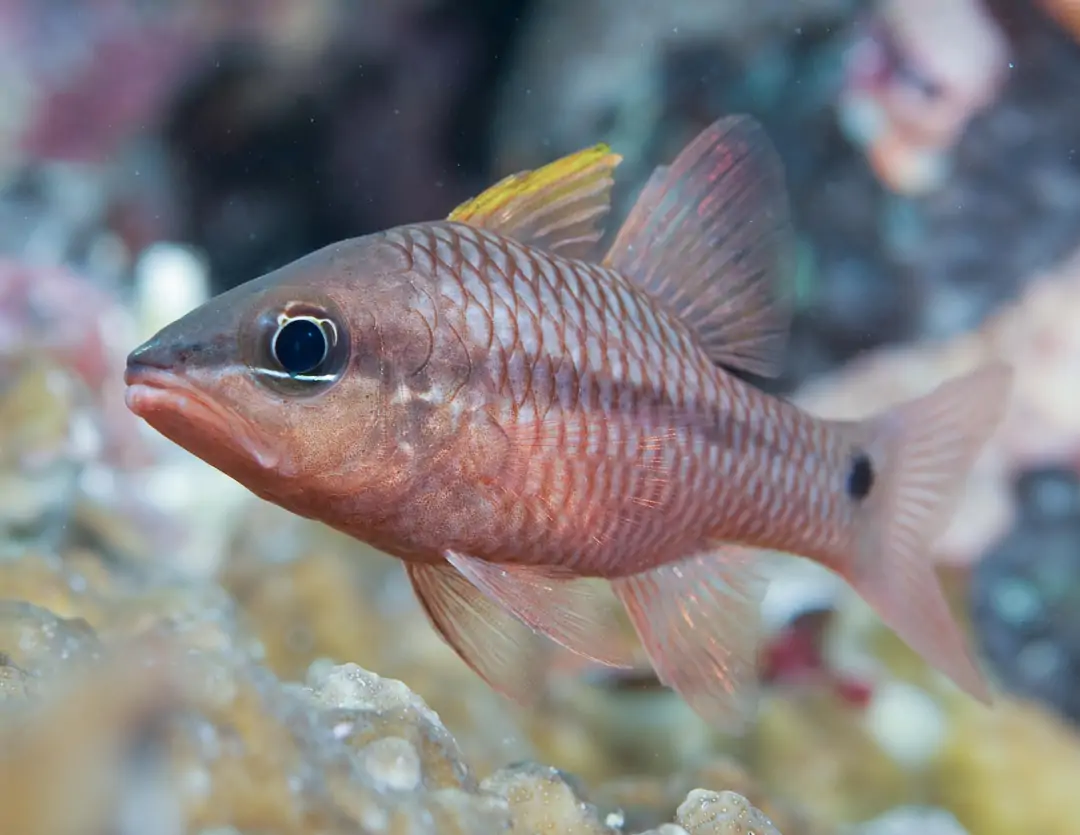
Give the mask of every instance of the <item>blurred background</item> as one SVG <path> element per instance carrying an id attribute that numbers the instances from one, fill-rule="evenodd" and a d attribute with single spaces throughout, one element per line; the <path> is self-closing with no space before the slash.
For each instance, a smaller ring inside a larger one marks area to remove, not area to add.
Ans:
<path id="1" fill-rule="evenodd" d="M 880 835 L 1080 834 L 1080 237 L 1080 2 L 1068 0 L 0 0 L 0 833 L 26 834 L 639 832 L 674 820 L 691 835 L 762 832 Z M 941 543 L 940 572 L 1001 697 L 990 711 L 926 670 L 836 578 L 794 559 L 780 561 L 765 604 L 760 713 L 745 738 L 726 738 L 706 726 L 648 671 L 565 670 L 553 675 L 539 706 L 525 711 L 492 694 L 429 630 L 396 562 L 265 504 L 141 425 L 123 406 L 122 364 L 130 348 L 204 300 L 331 242 L 411 221 L 438 219 L 503 176 L 605 140 L 621 155 L 612 226 L 622 218 L 648 175 L 715 118 L 734 112 L 757 116 L 783 157 L 800 244 L 794 281 L 798 308 L 785 374 L 767 386 L 826 417 L 859 417 L 999 356 L 1019 374 L 1008 417 L 982 457 L 954 523 Z"/>

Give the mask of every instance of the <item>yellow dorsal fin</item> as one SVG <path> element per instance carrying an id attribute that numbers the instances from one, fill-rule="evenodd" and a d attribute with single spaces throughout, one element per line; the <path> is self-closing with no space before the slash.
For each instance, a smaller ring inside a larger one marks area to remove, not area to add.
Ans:
<path id="1" fill-rule="evenodd" d="M 538 169 L 520 172 L 506 177 L 474 198 L 459 205 L 449 216 L 449 220 L 484 228 L 566 257 L 589 258 L 603 233 L 600 222 L 609 210 L 614 168 L 623 160 L 604 143 L 561 158 Z"/>

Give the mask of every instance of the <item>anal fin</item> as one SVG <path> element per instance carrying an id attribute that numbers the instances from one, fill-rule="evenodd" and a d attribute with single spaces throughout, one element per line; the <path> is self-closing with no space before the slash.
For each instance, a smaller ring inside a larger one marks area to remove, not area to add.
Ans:
<path id="1" fill-rule="evenodd" d="M 639 196 L 603 262 L 627 276 L 694 329 L 712 360 L 718 364 L 768 377 L 779 375 L 790 325 L 795 259 L 795 234 L 791 225 L 782 162 L 763 129 L 750 117 L 736 116 L 719 119 L 700 133 L 669 166 L 657 168 Z"/>
<path id="2" fill-rule="evenodd" d="M 766 587 L 766 579 L 754 570 L 760 551 L 733 545 L 721 545 L 710 551 L 642 573 L 613 581 L 615 592 L 625 606 L 661 682 L 678 692 L 697 714 L 722 731 L 737 733 L 750 721 L 758 682 L 757 650 L 760 633 L 760 607 Z"/>
<path id="3" fill-rule="evenodd" d="M 446 552 L 447 560 L 482 592 L 530 627 L 578 655 L 607 666 L 629 668 L 633 666 L 633 652 L 623 641 L 619 623 L 607 608 L 599 587 L 582 578 L 547 567 L 499 565 L 454 552 Z"/>
<path id="4" fill-rule="evenodd" d="M 467 665 L 495 690 L 523 705 L 533 704 L 542 690 L 551 647 L 546 640 L 485 595 L 449 563 L 428 564 L 406 563 L 406 571 L 419 601 L 433 627 Z"/>

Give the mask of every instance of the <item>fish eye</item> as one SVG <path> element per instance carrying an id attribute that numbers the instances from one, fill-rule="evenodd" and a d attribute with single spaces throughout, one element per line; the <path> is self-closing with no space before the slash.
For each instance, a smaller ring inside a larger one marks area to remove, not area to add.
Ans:
<path id="1" fill-rule="evenodd" d="M 243 340 L 250 346 L 246 352 L 249 367 L 261 383 L 282 393 L 293 395 L 317 394 L 339 380 L 346 368 L 351 348 L 348 333 L 336 307 L 328 299 L 326 304 L 290 302 L 283 306 L 264 310 L 254 321 L 254 331 L 248 331 L 252 338 Z"/>
<path id="2" fill-rule="evenodd" d="M 312 317 L 304 316 L 285 320 L 273 334 L 270 350 L 273 357 L 284 371 L 295 377 L 305 375 L 317 369 L 325 361 L 330 349 L 330 341 L 323 325 Z"/>

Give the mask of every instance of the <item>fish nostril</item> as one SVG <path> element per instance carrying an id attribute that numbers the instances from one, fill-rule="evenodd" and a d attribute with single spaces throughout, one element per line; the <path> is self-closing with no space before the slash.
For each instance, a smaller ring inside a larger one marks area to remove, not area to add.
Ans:
<path id="1" fill-rule="evenodd" d="M 162 350 L 161 346 L 151 341 L 140 346 L 131 352 L 127 358 L 127 369 L 131 370 L 142 367 L 161 368 L 169 367 L 168 361 L 170 357 L 168 352 Z"/>
<path id="2" fill-rule="evenodd" d="M 129 369 L 137 367 L 147 367 L 163 369 L 171 369 L 190 362 L 206 351 L 208 346 L 204 343 L 195 343 L 181 347 L 169 345 L 153 339 L 133 350 L 128 356 L 127 365 Z"/>
<path id="3" fill-rule="evenodd" d="M 167 369 L 168 365 L 163 362 L 164 356 L 160 351 L 153 350 L 155 346 L 151 343 L 138 347 L 127 356 L 124 378 L 126 385 L 131 385 L 139 381 L 143 373 L 155 369 Z"/>
<path id="4" fill-rule="evenodd" d="M 126 376 L 131 376 L 141 370 L 153 369 L 166 370 L 174 370 L 178 367 L 189 363 L 205 350 L 206 346 L 202 344 L 193 344 L 180 347 L 157 339 L 152 339 L 135 349 L 128 355 L 126 365 Z"/>

